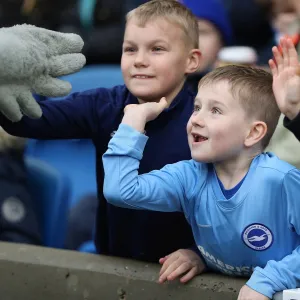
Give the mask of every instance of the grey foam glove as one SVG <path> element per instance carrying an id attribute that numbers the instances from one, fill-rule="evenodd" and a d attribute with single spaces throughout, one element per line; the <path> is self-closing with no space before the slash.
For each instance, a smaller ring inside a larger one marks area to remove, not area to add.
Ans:
<path id="1" fill-rule="evenodd" d="M 39 118 L 42 114 L 41 108 L 32 96 L 32 92 L 45 96 L 52 97 L 64 96 L 70 93 L 71 89 L 70 83 L 56 78 L 60 76 L 70 74 L 78 71 L 85 65 L 86 61 L 84 55 L 80 53 L 84 43 L 80 36 L 75 34 L 60 33 L 29 25 L 24 24 L 6 28 L 0 28 L 0 111 L 9 119 L 14 122 L 19 121 L 24 114 L 32 118 Z"/>

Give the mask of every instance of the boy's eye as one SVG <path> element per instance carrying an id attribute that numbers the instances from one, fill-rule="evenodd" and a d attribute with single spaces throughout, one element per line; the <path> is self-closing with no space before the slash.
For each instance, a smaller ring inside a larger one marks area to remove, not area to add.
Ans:
<path id="1" fill-rule="evenodd" d="M 125 47 L 123 51 L 126 52 L 134 52 L 135 50 L 135 48 L 131 47 Z"/>
<path id="2" fill-rule="evenodd" d="M 195 105 L 193 111 L 194 112 L 200 111 L 201 108 L 199 107 L 201 106 Z"/>
<path id="3" fill-rule="evenodd" d="M 221 114 L 221 111 L 217 108 L 213 107 L 215 108 L 212 108 L 212 113 L 215 114 Z"/>
<path id="4" fill-rule="evenodd" d="M 152 50 L 156 52 L 162 51 L 165 50 L 161 47 L 157 46 L 155 47 L 153 47 Z"/>

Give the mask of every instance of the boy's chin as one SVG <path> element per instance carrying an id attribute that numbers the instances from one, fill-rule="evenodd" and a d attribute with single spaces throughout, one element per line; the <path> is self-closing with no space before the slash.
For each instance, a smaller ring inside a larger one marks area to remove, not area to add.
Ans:
<path id="1" fill-rule="evenodd" d="M 141 93 L 133 93 L 134 96 L 137 97 L 140 103 L 149 102 L 159 102 L 160 100 L 163 96 L 159 96 L 159 95 L 157 96 L 152 93 L 151 94 Z"/>
<path id="2" fill-rule="evenodd" d="M 163 97 L 167 95 L 164 95 L 164 91 L 161 91 L 154 88 L 149 85 L 150 86 L 143 86 L 145 87 L 139 86 L 134 86 L 128 87 L 129 91 L 136 97 L 144 102 L 156 102 L 158 101 Z"/>
<path id="3" fill-rule="evenodd" d="M 213 158 L 207 155 L 203 155 L 199 154 L 201 155 L 193 154 L 192 152 L 191 156 L 193 160 L 201 163 L 211 163 L 213 162 Z"/>

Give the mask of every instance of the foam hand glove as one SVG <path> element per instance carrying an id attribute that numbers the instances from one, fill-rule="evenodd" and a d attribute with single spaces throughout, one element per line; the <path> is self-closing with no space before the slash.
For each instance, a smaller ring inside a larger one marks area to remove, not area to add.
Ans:
<path id="1" fill-rule="evenodd" d="M 83 46 L 83 41 L 80 36 L 73 34 L 60 33 L 29 25 L 24 24 L 0 29 L 0 111 L 9 119 L 14 122 L 19 121 L 24 114 L 32 118 L 39 118 L 42 114 L 41 108 L 37 103 L 32 96 L 32 92 L 45 96 L 53 97 L 64 96 L 71 92 L 71 84 L 56 78 L 60 76 L 70 74 L 79 71 L 85 64 L 85 58 L 80 52 Z"/>

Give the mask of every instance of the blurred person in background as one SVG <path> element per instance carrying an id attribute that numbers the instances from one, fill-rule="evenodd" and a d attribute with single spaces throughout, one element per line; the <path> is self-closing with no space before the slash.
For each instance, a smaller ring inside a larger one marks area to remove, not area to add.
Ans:
<path id="1" fill-rule="evenodd" d="M 189 76 L 188 81 L 194 91 L 197 91 L 199 80 L 209 71 L 214 68 L 218 53 L 222 47 L 230 45 L 233 40 L 232 30 L 229 18 L 224 6 L 220 0 L 182 0 L 181 2 L 192 11 L 193 14 L 198 18 L 199 32 L 199 47 L 202 57 L 198 72 Z"/>
<path id="2" fill-rule="evenodd" d="M 76 4 L 75 0 L 66 0 L 62 1 L 58 0 L 2 0 L 0 4 L 0 27 L 8 27 L 13 25 L 26 23 L 52 30 L 58 30 L 58 29 L 63 21 L 63 17 L 64 11 L 68 9 L 71 6 Z"/>
<path id="3" fill-rule="evenodd" d="M 9 27 L 18 24 L 28 23 L 28 19 L 26 15 L 22 13 L 22 8 L 23 0 L 2 0 L 0 3 L 0 27 Z"/>
<path id="4" fill-rule="evenodd" d="M 222 0 L 228 12 L 233 31 L 234 38 L 234 45 L 239 46 L 248 46 L 252 47 L 256 50 L 258 57 L 257 65 L 268 65 L 268 61 L 272 54 L 272 48 L 275 43 L 275 36 L 269 16 L 271 7 L 271 3 L 267 0 Z"/>
<path id="5" fill-rule="evenodd" d="M 12 136 L 8 134 L 0 127 L 0 241 L 1 241 L 41 245 L 40 227 L 38 223 L 34 203 L 27 184 L 28 177 L 24 160 L 24 150 L 26 143 L 26 139 Z"/>
<path id="6" fill-rule="evenodd" d="M 273 2 L 272 3 L 271 17 L 272 23 L 276 34 L 277 44 L 279 41 L 280 37 L 288 35 L 292 37 L 297 49 L 299 54 L 300 47 L 299 49 L 300 27 L 300 1 L 298 0 L 278 1 L 280 0 L 269 0 Z"/>
<path id="7" fill-rule="evenodd" d="M 85 44 L 83 49 L 83 53 L 87 59 L 87 64 L 119 64 L 121 59 L 122 51 L 123 37 L 125 28 L 124 17 L 127 13 L 127 12 L 143 3 L 148 2 L 147 0 L 77 0 L 75 5 L 70 5 L 64 12 L 64 20 L 59 30 L 63 32 L 70 32 L 79 34 L 84 40 Z"/>

